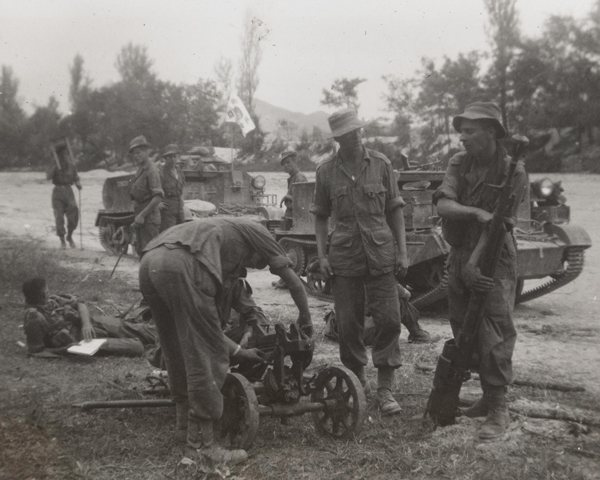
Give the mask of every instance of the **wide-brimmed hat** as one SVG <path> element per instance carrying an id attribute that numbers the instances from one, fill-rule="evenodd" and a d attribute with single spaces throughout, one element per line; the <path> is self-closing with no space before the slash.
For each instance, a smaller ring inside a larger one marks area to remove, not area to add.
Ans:
<path id="1" fill-rule="evenodd" d="M 497 138 L 501 138 L 505 137 L 507 133 L 502 123 L 502 116 L 500 108 L 496 103 L 490 102 L 475 102 L 468 105 L 465 109 L 464 113 L 453 118 L 453 122 L 452 122 L 454 129 L 460 133 L 460 127 L 463 119 L 474 120 L 491 120 L 495 124 L 497 135 L 496 133 Z"/>
<path id="2" fill-rule="evenodd" d="M 291 157 L 295 157 L 297 156 L 297 152 L 293 151 L 286 151 L 282 153 L 280 157 L 280 164 L 282 164 L 285 159 Z"/>
<path id="3" fill-rule="evenodd" d="M 359 119 L 355 110 L 351 108 L 341 110 L 337 111 L 328 117 L 328 120 L 331 131 L 331 137 L 339 137 L 347 133 L 365 126 L 368 122 Z"/>
<path id="4" fill-rule="evenodd" d="M 150 145 L 147 141 L 145 137 L 143 135 L 139 135 L 141 136 L 136 137 L 132 140 L 131 141 L 129 147 L 129 152 L 135 148 L 143 146 L 148 147 L 150 147 Z"/>
<path id="5" fill-rule="evenodd" d="M 175 155 L 179 153 L 178 145 L 174 144 L 170 144 L 166 146 L 162 155 L 162 157 L 165 157 L 169 155 Z"/>

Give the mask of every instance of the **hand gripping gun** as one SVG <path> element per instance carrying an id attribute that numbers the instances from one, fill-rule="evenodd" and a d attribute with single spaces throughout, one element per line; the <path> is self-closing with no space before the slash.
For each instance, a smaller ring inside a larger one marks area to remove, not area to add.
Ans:
<path id="1" fill-rule="evenodd" d="M 470 378 L 469 369 L 478 332 L 485 310 L 487 293 L 472 291 L 465 319 L 458 337 L 447 341 L 439 358 L 434 375 L 433 386 L 429 398 L 424 416 L 430 418 L 436 426 L 446 426 L 454 423 L 458 413 L 459 395 L 463 383 Z M 513 176 L 519 160 L 525 152 L 529 142 L 525 136 L 515 135 L 511 138 L 514 151 L 504 184 L 499 187 L 499 199 L 489 229 L 488 241 L 485 245 L 479 266 L 482 274 L 487 277 L 493 278 L 506 237 L 505 217 L 509 216 L 513 209 L 515 201 L 515 197 L 512 193 Z"/>

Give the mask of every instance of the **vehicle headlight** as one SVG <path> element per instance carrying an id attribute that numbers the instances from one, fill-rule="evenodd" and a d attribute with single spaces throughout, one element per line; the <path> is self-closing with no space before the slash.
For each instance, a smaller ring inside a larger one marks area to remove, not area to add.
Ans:
<path id="1" fill-rule="evenodd" d="M 266 184 L 266 180 L 264 176 L 258 174 L 255 178 L 254 176 L 251 183 L 254 189 L 260 190 L 264 188 Z"/>
<path id="2" fill-rule="evenodd" d="M 537 196 L 541 198 L 545 198 L 549 197 L 552 193 L 554 189 L 554 185 L 552 181 L 548 178 L 545 178 L 538 180 L 533 183 L 533 188 L 534 192 Z"/>

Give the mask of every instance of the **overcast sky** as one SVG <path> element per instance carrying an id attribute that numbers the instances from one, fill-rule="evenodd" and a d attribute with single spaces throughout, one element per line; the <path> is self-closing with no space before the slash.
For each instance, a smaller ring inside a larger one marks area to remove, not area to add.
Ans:
<path id="1" fill-rule="evenodd" d="M 412 76 L 424 55 L 440 61 L 444 55 L 454 58 L 461 52 L 488 49 L 484 27 L 487 22 L 482 0 L 255 0 L 172 0 L 168 2 L 155 0 L 0 0 L 0 64 L 11 66 L 20 83 L 19 95 L 28 112 L 36 105 L 46 104 L 50 95 L 55 95 L 63 112 L 68 110 L 69 66 L 77 52 L 83 56 L 85 68 L 97 88 L 119 79 L 114 63 L 120 49 L 129 42 L 146 46 L 159 78 L 177 83 L 194 83 L 199 77 L 212 78 L 215 61 L 222 56 L 238 62 L 244 13 L 249 7 L 255 16 L 264 22 L 263 59 L 259 69 L 260 84 L 255 97 L 289 110 L 310 113 L 317 110 L 333 111 L 320 105 L 322 90 L 339 77 L 360 77 L 368 80 L 359 87 L 360 114 L 369 117 L 382 115 L 385 105 L 380 98 L 386 87 L 380 76 L 388 74 Z M 549 16 L 555 13 L 583 18 L 589 11 L 595 0 L 518 0 L 522 30 L 527 36 L 536 36 Z"/>

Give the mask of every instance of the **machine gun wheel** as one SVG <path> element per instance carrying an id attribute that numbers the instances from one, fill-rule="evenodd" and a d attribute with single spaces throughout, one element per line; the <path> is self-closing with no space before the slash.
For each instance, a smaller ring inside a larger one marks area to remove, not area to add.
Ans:
<path id="1" fill-rule="evenodd" d="M 317 431 L 337 439 L 347 439 L 357 435 L 361 429 L 365 418 L 366 410 L 366 399 L 362 385 L 354 373 L 344 367 L 330 366 L 319 373 L 315 381 L 315 389 L 311 395 L 311 402 L 320 402 L 325 403 L 325 410 L 312 413 Z"/>
<path id="2" fill-rule="evenodd" d="M 220 435 L 223 440 L 228 441 L 233 448 L 241 448 L 246 450 L 250 448 L 258 430 L 259 424 L 259 416 L 258 403 L 254 389 L 248 380 L 242 375 L 235 373 L 229 373 L 226 378 L 222 391 L 224 402 L 224 409 L 220 424 Z"/>

